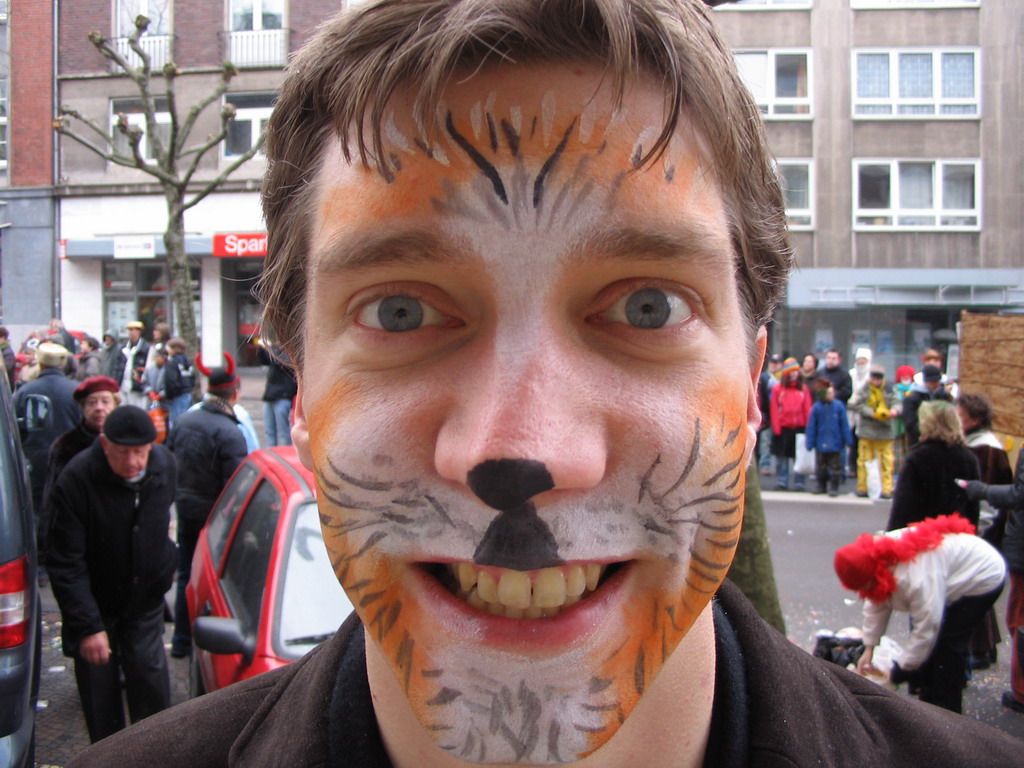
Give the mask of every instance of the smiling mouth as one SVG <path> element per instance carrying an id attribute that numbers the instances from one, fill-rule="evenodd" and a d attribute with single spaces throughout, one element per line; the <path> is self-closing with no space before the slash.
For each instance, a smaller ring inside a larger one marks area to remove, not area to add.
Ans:
<path id="1" fill-rule="evenodd" d="M 616 566 L 594 563 L 577 564 L 526 571 L 490 567 L 482 568 L 468 562 L 447 563 L 433 571 L 451 593 L 476 608 L 495 616 L 516 619 L 540 619 L 553 617 L 592 594 Z"/>

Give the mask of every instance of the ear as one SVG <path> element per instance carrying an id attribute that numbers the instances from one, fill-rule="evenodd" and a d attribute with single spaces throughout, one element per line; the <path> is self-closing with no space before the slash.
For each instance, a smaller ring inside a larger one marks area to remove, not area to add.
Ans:
<path id="1" fill-rule="evenodd" d="M 750 362 L 750 373 L 748 393 L 747 420 L 748 433 L 750 437 L 748 441 L 748 447 L 752 455 L 762 417 L 759 407 L 757 395 L 758 383 L 765 358 L 767 342 L 767 332 L 765 327 L 761 326 L 757 331 L 754 342 L 754 349 Z"/>
<path id="2" fill-rule="evenodd" d="M 304 390 L 302 377 L 297 375 L 297 391 L 293 415 L 294 419 L 291 429 L 291 437 L 301 463 L 310 471 L 314 471 L 310 450 L 308 425 L 304 415 L 303 398 Z"/>

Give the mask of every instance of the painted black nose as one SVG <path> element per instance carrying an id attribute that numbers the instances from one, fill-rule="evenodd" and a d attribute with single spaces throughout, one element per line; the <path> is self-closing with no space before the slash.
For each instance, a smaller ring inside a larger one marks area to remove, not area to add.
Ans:
<path id="1" fill-rule="evenodd" d="M 544 463 L 527 459 L 492 459 L 480 463 L 468 472 L 467 483 L 471 490 L 486 504 L 495 509 L 503 511 L 512 510 L 520 506 L 533 497 L 554 487 L 554 482 Z"/>
<path id="2" fill-rule="evenodd" d="M 554 487 L 553 479 L 542 462 L 525 459 L 495 459 L 482 462 L 468 472 L 467 483 L 473 492 L 487 505 L 500 512 L 488 527 L 474 555 L 476 564 L 526 571 L 564 564 L 558 553 L 557 544 L 547 524 L 537 513 L 529 499 Z"/>

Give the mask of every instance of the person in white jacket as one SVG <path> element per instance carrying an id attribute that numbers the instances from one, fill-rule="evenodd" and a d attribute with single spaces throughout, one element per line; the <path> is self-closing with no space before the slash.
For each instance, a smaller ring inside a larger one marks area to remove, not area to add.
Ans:
<path id="1" fill-rule="evenodd" d="M 860 673 L 879 672 L 873 665 L 873 655 L 894 610 L 910 613 L 913 624 L 910 641 L 893 666 L 890 678 L 893 683 L 908 682 L 922 700 L 961 713 L 962 690 L 966 680 L 969 638 L 974 627 L 994 603 L 1003 588 L 1006 572 L 1004 560 L 996 549 L 974 534 L 974 526 L 958 515 L 929 518 L 915 525 L 876 536 L 864 533 L 856 541 L 837 550 L 833 564 L 843 586 L 865 597 L 863 627 L 865 650 L 857 665 Z"/>

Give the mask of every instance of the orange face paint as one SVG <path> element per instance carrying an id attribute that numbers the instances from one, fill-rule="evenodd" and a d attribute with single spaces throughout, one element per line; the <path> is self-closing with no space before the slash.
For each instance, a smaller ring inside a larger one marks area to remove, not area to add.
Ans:
<path id="1" fill-rule="evenodd" d="M 661 94 L 641 80 L 616 112 L 597 72 L 489 70 L 448 89 L 440 131 L 427 142 L 400 98 L 389 115 L 388 147 L 399 160 L 390 172 L 371 173 L 345 162 L 336 146 L 325 157 L 310 267 L 299 448 L 316 470 L 324 536 L 338 576 L 424 730 L 442 748 L 461 759 L 485 763 L 558 764 L 590 753 L 612 738 L 707 604 L 728 568 L 741 524 L 744 469 L 753 443 L 752 386 L 723 203 L 694 138 L 681 132 L 657 163 L 636 165 L 661 123 Z"/>

